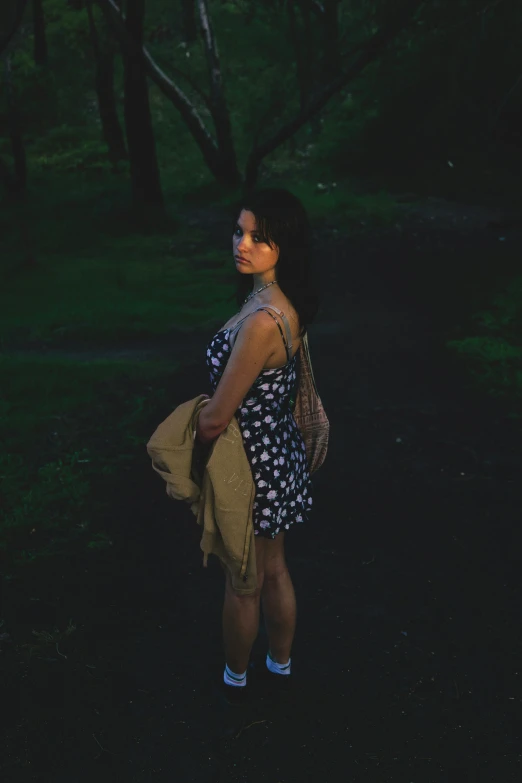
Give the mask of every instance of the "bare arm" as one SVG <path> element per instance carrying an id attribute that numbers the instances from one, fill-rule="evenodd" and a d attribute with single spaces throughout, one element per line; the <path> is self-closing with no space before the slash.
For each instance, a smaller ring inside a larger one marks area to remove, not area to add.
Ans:
<path id="1" fill-rule="evenodd" d="M 259 311 L 247 318 L 236 337 L 232 351 L 215 393 L 202 410 L 198 418 L 197 437 L 203 443 L 210 442 L 219 436 L 226 428 L 240 406 L 242 401 L 274 351 L 276 338 L 274 326 L 267 313 Z"/>

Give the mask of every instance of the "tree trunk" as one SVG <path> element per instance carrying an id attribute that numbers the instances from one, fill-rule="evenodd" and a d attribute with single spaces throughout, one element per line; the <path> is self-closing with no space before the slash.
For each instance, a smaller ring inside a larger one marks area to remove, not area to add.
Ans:
<path id="1" fill-rule="evenodd" d="M 3 14 L 2 26 L 0 30 L 0 55 L 6 50 L 13 37 L 22 23 L 28 0 L 2 0 L 4 7 L 10 9 L 6 12 L 4 9 Z"/>
<path id="2" fill-rule="evenodd" d="M 205 51 L 211 86 L 210 95 L 210 108 L 216 132 L 217 147 L 219 152 L 218 163 L 218 181 L 225 186 L 233 187 L 241 183 L 241 176 L 238 168 L 230 121 L 230 117 L 224 94 L 219 57 L 218 52 L 208 8 L 207 0 L 197 0 L 201 29 L 205 47 Z"/>
<path id="3" fill-rule="evenodd" d="M 43 66 L 47 64 L 48 57 L 46 36 L 45 21 L 43 7 L 43 0 L 32 0 L 33 20 L 34 44 L 34 60 L 36 65 Z"/>
<path id="4" fill-rule="evenodd" d="M 4 74 L 6 90 L 8 127 L 14 164 L 14 192 L 19 195 L 25 194 L 27 183 L 27 172 L 25 148 L 22 131 L 20 115 L 18 108 L 18 102 L 16 97 L 12 78 L 11 61 L 9 54 L 4 60 Z"/>
<path id="5" fill-rule="evenodd" d="M 339 45 L 339 33 L 338 12 L 339 0 L 323 0 L 323 44 L 324 58 L 323 75 L 324 81 L 328 82 L 335 78 L 341 67 L 341 63 Z"/>
<path id="6" fill-rule="evenodd" d="M 303 21 L 303 31 L 300 33 L 296 17 L 294 0 L 289 0 L 287 6 L 289 25 L 290 39 L 294 48 L 300 104 L 300 111 L 305 112 L 314 89 L 313 63 L 314 59 L 312 55 L 314 45 L 312 33 L 311 10 L 310 0 L 299 0 L 298 5 L 300 9 Z M 320 132 L 319 117 L 312 117 L 310 121 L 310 128 L 314 141 Z M 295 137 L 291 136 L 290 142 L 292 155 L 295 151 Z"/>
<path id="7" fill-rule="evenodd" d="M 192 43 L 196 41 L 197 37 L 196 11 L 195 4 L 195 0 L 181 0 L 182 26 L 184 40 L 188 43 Z"/>
<path id="8" fill-rule="evenodd" d="M 95 83 L 102 127 L 103 135 L 106 142 L 110 161 L 114 164 L 127 158 L 124 134 L 118 116 L 114 91 L 114 52 L 109 45 L 100 52 L 100 57 L 96 67 Z"/>
<path id="9" fill-rule="evenodd" d="M 145 0 L 128 0 L 126 23 L 127 30 L 139 48 L 136 52 L 124 52 L 124 111 L 127 140 L 129 154 L 133 205 L 140 213 L 145 212 L 149 213 L 152 208 L 163 210 L 163 202 L 149 100 L 148 86 L 142 50 L 143 42 L 144 7 Z"/>
<path id="10" fill-rule="evenodd" d="M 156 64 L 144 46 L 140 47 L 131 36 L 119 9 L 113 0 L 96 0 L 104 12 L 122 48 L 123 53 L 135 56 L 141 53 L 144 58 L 147 74 L 172 103 L 178 111 L 199 148 L 205 163 L 217 181 L 223 184 L 228 185 L 229 170 L 222 165 L 222 156 L 214 139 L 207 129 L 203 120 L 194 105 L 177 85 Z M 196 85 L 192 84 L 193 88 L 197 91 L 212 113 L 210 100 Z"/>
<path id="11" fill-rule="evenodd" d="M 92 10 L 92 0 L 87 0 L 87 10 L 89 23 L 90 35 L 95 57 L 95 84 L 103 136 L 108 148 L 108 154 L 110 161 L 114 164 L 127 158 L 124 136 L 118 116 L 114 91 L 114 49 L 112 43 L 104 35 L 101 42 L 97 31 Z"/>
<path id="12" fill-rule="evenodd" d="M 27 194 L 27 172 L 25 148 L 18 105 L 12 78 L 11 63 L 9 55 L 4 55 L 4 77 L 6 88 L 7 118 L 14 165 L 14 174 L 11 178 L 11 192 L 18 207 L 17 214 L 18 228 L 23 255 L 23 265 L 31 267 L 36 265 L 36 260 L 32 236 L 31 222 L 28 215 Z"/>
<path id="13" fill-rule="evenodd" d="M 16 189 L 16 184 L 13 175 L 9 166 L 6 161 L 2 158 L 0 158 L 0 180 L 2 184 L 5 189 L 9 194 L 13 194 Z"/>
<path id="14" fill-rule="evenodd" d="M 310 58 L 305 56 L 303 49 L 303 43 L 299 34 L 296 16 L 294 0 L 289 0 L 287 6 L 290 40 L 292 44 L 294 51 L 296 66 L 296 72 L 299 95 L 300 107 L 301 111 L 305 111 L 310 91 Z"/>

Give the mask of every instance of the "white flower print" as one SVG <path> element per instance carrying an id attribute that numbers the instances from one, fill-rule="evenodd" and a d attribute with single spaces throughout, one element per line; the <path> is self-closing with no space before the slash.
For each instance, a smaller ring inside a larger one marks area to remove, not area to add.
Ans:
<path id="1" fill-rule="evenodd" d="M 312 507 L 310 475 L 307 469 L 305 444 L 299 432 L 292 412 L 285 406 L 288 395 L 296 378 L 295 361 L 289 366 L 264 371 L 240 405 L 237 413 L 257 492 L 254 499 L 255 521 L 254 534 L 275 539 L 279 532 L 290 528 L 293 522 L 306 521 L 306 511 Z M 206 350 L 206 361 L 214 393 L 232 348 L 228 341 L 228 335 L 225 331 L 221 336 L 213 339 Z"/>

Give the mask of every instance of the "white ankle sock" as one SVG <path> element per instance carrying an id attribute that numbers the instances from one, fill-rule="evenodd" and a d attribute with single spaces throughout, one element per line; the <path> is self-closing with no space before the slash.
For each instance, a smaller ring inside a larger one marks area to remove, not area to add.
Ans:
<path id="1" fill-rule="evenodd" d="M 271 672 L 283 675 L 291 675 L 291 657 L 286 664 L 280 664 L 274 661 L 270 656 L 270 652 L 267 653 L 266 664 L 267 667 Z"/>
<path id="2" fill-rule="evenodd" d="M 224 684 L 240 687 L 246 686 L 246 682 L 247 670 L 242 674 L 237 674 L 232 672 L 229 668 L 226 664 L 224 672 Z"/>

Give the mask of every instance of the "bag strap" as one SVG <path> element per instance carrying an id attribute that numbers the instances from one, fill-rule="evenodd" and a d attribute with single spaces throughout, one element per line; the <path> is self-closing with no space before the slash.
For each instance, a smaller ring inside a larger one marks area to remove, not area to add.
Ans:
<path id="1" fill-rule="evenodd" d="M 310 354 L 308 340 L 308 334 L 306 331 L 301 343 L 301 347 L 303 350 L 303 356 L 306 362 L 310 375 L 314 389 L 316 395 L 319 396 L 312 367 Z"/>

